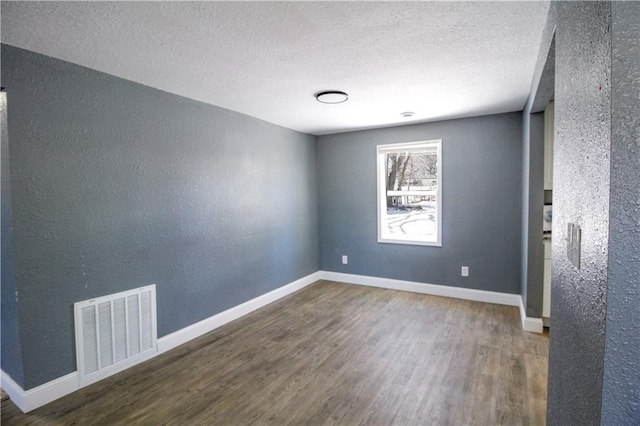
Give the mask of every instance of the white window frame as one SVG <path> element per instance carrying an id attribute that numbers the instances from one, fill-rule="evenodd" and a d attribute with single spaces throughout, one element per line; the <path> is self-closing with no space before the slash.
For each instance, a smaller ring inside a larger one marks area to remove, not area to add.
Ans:
<path id="1" fill-rule="evenodd" d="M 443 171 L 442 164 L 442 139 L 400 143 L 379 145 L 376 147 L 377 153 L 377 223 L 377 235 L 379 243 L 386 243 L 412 245 L 433 246 L 438 247 L 442 247 L 442 175 Z M 435 146 L 437 150 L 437 187 L 436 194 L 437 206 L 436 241 L 426 241 L 413 238 L 401 239 L 403 238 L 390 238 L 383 235 L 383 218 L 386 214 L 387 210 L 386 188 L 387 172 L 387 167 L 386 154 L 400 151 L 404 152 L 417 151 L 427 147 L 431 148 Z"/>

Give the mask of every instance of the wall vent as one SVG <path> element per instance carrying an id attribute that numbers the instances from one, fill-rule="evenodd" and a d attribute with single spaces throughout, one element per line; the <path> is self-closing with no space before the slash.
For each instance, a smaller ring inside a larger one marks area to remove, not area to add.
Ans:
<path id="1" fill-rule="evenodd" d="M 77 367 L 80 383 L 84 385 L 97 381 L 142 361 L 157 351 L 156 292 L 155 284 L 127 291 L 80 302 L 74 304 Z"/>

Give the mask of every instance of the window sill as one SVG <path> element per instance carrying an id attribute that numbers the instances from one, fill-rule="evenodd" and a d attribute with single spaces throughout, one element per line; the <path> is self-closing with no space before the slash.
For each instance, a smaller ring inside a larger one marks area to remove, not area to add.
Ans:
<path id="1" fill-rule="evenodd" d="M 381 238 L 379 237 L 377 241 L 379 243 L 393 244 L 410 245 L 426 246 L 437 247 L 442 247 L 442 242 L 431 242 L 411 240 L 395 239 Z"/>

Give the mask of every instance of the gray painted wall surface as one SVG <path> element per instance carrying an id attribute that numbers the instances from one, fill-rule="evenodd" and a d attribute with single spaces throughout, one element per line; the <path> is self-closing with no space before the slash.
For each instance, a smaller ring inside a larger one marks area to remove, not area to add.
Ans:
<path id="1" fill-rule="evenodd" d="M 528 283 L 527 279 L 528 263 L 528 235 L 529 225 L 528 221 L 529 217 L 528 200 L 529 196 L 528 192 L 529 184 L 529 162 L 530 164 L 529 141 L 530 123 L 531 119 L 530 115 L 523 110 L 522 121 L 522 154 L 521 207 L 522 216 L 521 223 L 521 248 L 520 252 L 521 258 L 520 283 L 520 292 L 525 308 L 527 305 L 527 291 Z"/>
<path id="2" fill-rule="evenodd" d="M 543 228 L 542 214 L 544 202 L 544 113 L 537 113 L 531 114 L 523 111 L 523 224 L 523 247 L 522 256 L 523 260 L 522 273 L 523 278 L 522 291 L 528 317 L 538 318 L 542 317 L 543 285 L 544 259 Z"/>
<path id="3" fill-rule="evenodd" d="M 75 370 L 72 306 L 73 302 L 154 283 L 158 286 L 158 337 L 163 336 L 318 270 L 318 229 L 315 138 L 233 112 L 166 93 L 68 63 L 4 45 L 2 49 L 2 78 L 11 96 L 9 120 L 15 247 L 16 284 L 19 292 L 24 382 L 26 390 Z"/>
<path id="4" fill-rule="evenodd" d="M 593 2 L 557 2 L 551 7 L 557 7 L 555 120 L 556 134 L 554 150 L 554 205 L 552 255 L 552 293 L 549 364 L 548 403 L 548 423 L 552 425 L 592 425 L 600 422 L 603 366 L 609 224 L 609 208 L 611 104 L 611 61 L 610 4 Z M 582 228 L 582 253 L 581 268 L 577 269 L 567 261 L 565 242 L 567 223 L 576 223 Z"/>
<path id="5" fill-rule="evenodd" d="M 544 204 L 544 110 L 553 96 L 555 85 L 555 29 L 554 8 L 550 6 L 549 15 L 542 37 L 530 93 L 523 112 L 523 132 L 522 141 L 523 145 L 522 212 L 522 248 L 521 293 L 528 317 L 538 318 L 542 317 L 544 258 L 544 247 L 542 241 L 542 218 L 541 214 Z"/>
<path id="6" fill-rule="evenodd" d="M 322 136 L 318 138 L 318 158 L 321 231 L 321 268 L 325 270 L 510 293 L 520 293 L 521 195 L 522 117 L 520 113 L 498 115 Z M 437 247 L 377 243 L 376 179 L 376 145 L 424 140 L 443 139 L 443 246 Z M 461 265 L 470 266 L 470 275 L 467 279 L 460 276 Z M 342 254 L 349 255 L 349 265 L 341 265 Z"/>
<path id="7" fill-rule="evenodd" d="M 606 327 L 605 360 L 603 386 L 602 425 L 640 425 L 640 419 L 640 3 L 613 2 L 612 7 L 612 115 L 610 221 Z"/>
<path id="8" fill-rule="evenodd" d="M 0 102 L 1 137 L 0 141 L 1 147 L 0 155 L 1 161 L 1 244 L 1 283 L 0 287 L 1 307 L 1 347 L 0 358 L 2 362 L 2 370 L 6 373 L 18 384 L 23 386 L 24 382 L 23 377 L 22 362 L 20 352 L 20 342 L 18 320 L 18 308 L 16 299 L 15 276 L 13 252 L 12 214 L 11 201 L 11 195 L 7 122 L 6 118 L 7 102 L 6 98 L 2 95 Z"/>

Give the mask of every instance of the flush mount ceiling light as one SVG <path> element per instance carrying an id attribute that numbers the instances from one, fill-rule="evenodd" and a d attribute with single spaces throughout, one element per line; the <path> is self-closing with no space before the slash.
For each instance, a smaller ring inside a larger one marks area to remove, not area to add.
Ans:
<path id="1" fill-rule="evenodd" d="M 348 100 L 348 94 L 344 92 L 340 91 L 323 91 L 325 92 L 320 92 L 315 95 L 316 100 L 319 102 L 329 104 L 335 104 L 344 102 Z"/>
<path id="2" fill-rule="evenodd" d="M 416 114 L 413 112 L 409 112 L 403 112 L 400 114 L 402 118 L 411 118 Z"/>

